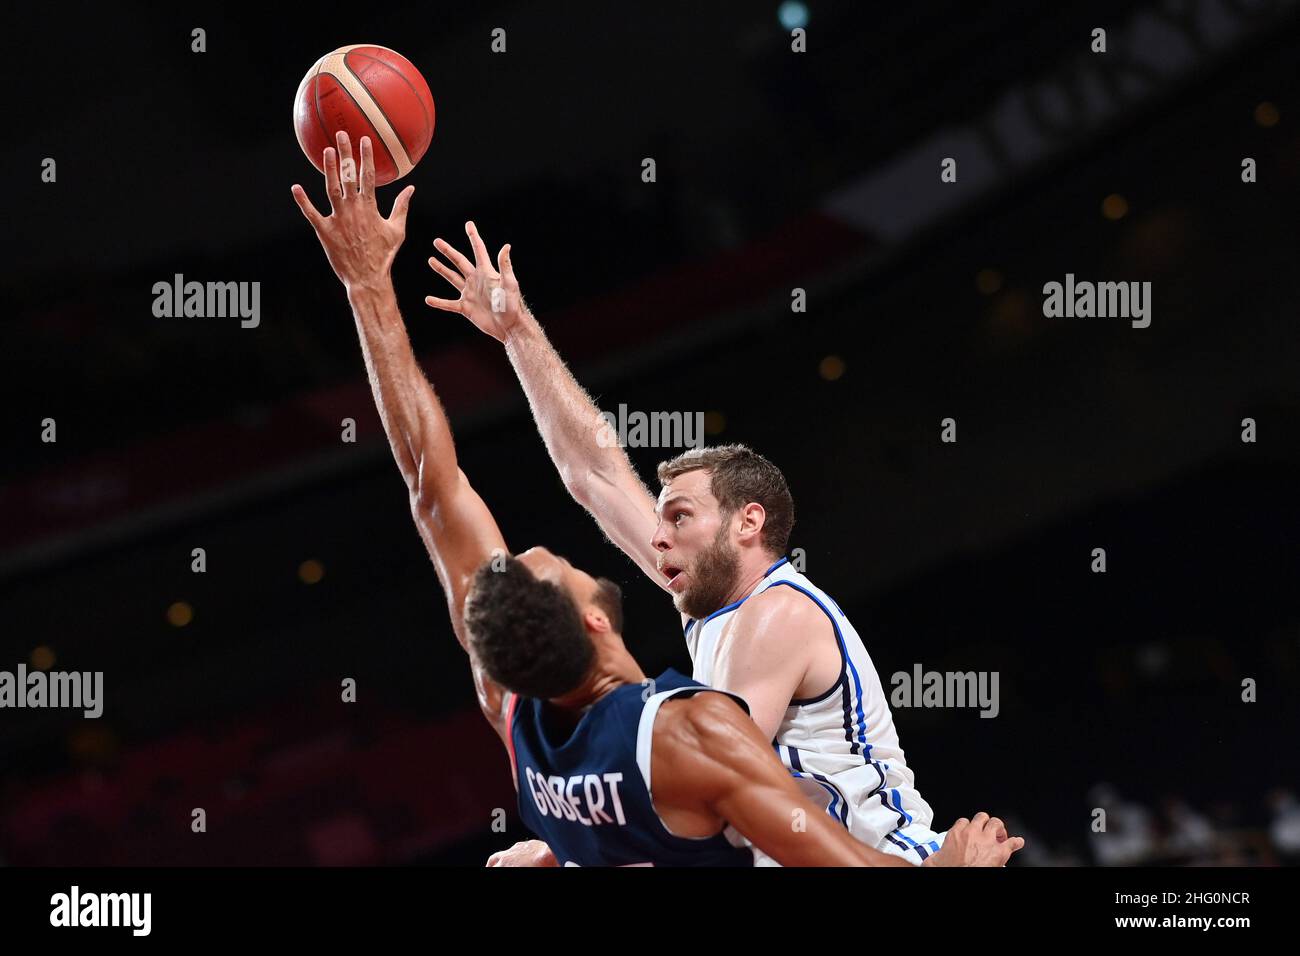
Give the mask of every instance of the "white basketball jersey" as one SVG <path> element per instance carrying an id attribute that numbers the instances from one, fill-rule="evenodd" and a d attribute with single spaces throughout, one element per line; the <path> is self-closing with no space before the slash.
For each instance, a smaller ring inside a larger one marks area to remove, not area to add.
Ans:
<path id="1" fill-rule="evenodd" d="M 776 751 L 810 799 L 844 824 L 863 843 L 916 851 L 917 845 L 908 834 L 926 833 L 934 815 L 915 787 L 913 774 L 906 764 L 882 684 L 858 634 L 837 605 L 784 558 L 771 567 L 750 595 L 702 619 L 687 622 L 686 640 L 693 662 L 693 676 L 696 681 L 727 691 L 713 680 L 717 648 L 726 635 L 737 608 L 752 596 L 773 587 L 786 587 L 799 591 L 821 608 L 833 625 L 842 661 L 840 676 L 833 686 L 815 698 L 791 701 L 773 741 Z M 922 858 L 936 846 L 919 849 Z"/>

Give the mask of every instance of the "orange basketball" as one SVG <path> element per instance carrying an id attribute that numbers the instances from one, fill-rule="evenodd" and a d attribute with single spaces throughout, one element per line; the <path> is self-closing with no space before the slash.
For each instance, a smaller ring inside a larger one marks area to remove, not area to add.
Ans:
<path id="1" fill-rule="evenodd" d="M 297 141 L 310 161 L 323 173 L 322 160 L 324 148 L 336 145 L 336 132 L 346 130 L 352 141 L 354 159 L 360 164 L 359 138 L 369 136 L 372 142 L 377 186 L 390 183 L 408 174 L 425 154 L 434 132 L 435 106 L 429 87 L 420 72 L 403 56 L 383 46 L 363 44 L 343 46 L 318 60 L 305 75 L 295 96 L 293 116 Z"/>

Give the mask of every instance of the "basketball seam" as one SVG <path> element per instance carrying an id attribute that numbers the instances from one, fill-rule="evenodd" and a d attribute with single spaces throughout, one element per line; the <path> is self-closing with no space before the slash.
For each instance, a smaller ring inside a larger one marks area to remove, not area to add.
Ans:
<path id="1" fill-rule="evenodd" d="M 399 173 L 401 173 L 400 164 L 387 145 L 383 140 L 383 138 L 376 132 L 375 136 L 371 137 L 372 141 L 372 145 L 376 143 L 382 148 Z M 349 98 L 363 118 L 366 118 L 369 123 L 369 120 L 365 110 L 352 94 L 347 89 L 343 84 L 339 83 L 338 87 L 341 92 Z M 331 74 L 327 74 L 336 80 L 337 84 L 337 79 Z M 357 147 L 359 151 L 359 141 Z M 397 132 L 394 130 L 395 136 Z M 409 153 L 408 155 L 408 163 L 409 161 Z M 389 125 L 392 125 L 390 121 Z M 404 144 L 403 147 L 405 149 Z"/>
<path id="2" fill-rule="evenodd" d="M 346 64 L 346 53 L 336 52 L 326 58 L 323 68 L 348 95 L 351 102 L 373 129 L 378 137 L 385 145 L 387 154 L 393 162 L 397 171 L 397 179 L 407 174 L 415 165 L 387 115 L 378 104 L 373 94 L 361 79 Z M 363 98 L 375 109 L 363 108 L 359 98 Z M 349 87 L 355 88 L 355 95 Z"/>
<path id="3" fill-rule="evenodd" d="M 353 70 L 348 62 L 348 58 L 354 51 L 350 51 L 342 56 L 343 65 L 358 83 L 370 96 L 372 102 L 387 122 L 395 137 L 406 155 L 406 160 L 413 169 L 414 164 L 410 159 L 411 151 L 401 136 L 400 131 L 387 114 L 382 105 L 375 97 L 357 73 Z M 409 82 L 396 70 L 391 71 L 398 75 L 409 86 Z M 369 58 L 391 69 L 391 67 L 374 57 Z M 419 101 L 418 93 L 411 87 L 412 91 Z M 422 113 L 424 112 L 423 103 L 421 102 Z M 425 117 L 427 126 L 427 112 Z M 358 54 L 363 56 L 366 54 Z"/>
<path id="4" fill-rule="evenodd" d="M 421 108 L 425 123 L 426 130 L 431 128 L 433 124 L 419 92 L 401 71 L 379 58 L 355 50 L 351 50 L 343 55 L 343 64 L 364 88 L 364 82 L 351 67 L 347 59 L 355 53 L 358 57 L 365 57 L 379 64 L 389 70 L 408 86 Z M 409 160 L 410 148 L 402 138 L 400 132 L 384 112 L 381 104 L 376 101 L 376 105 L 385 116 L 402 146 L 407 153 Z"/>
<path id="5" fill-rule="evenodd" d="M 317 63 L 316 72 L 313 78 L 313 99 L 315 107 L 315 113 L 316 119 L 321 131 L 322 138 L 328 146 L 330 137 L 322 116 L 320 106 L 320 73 L 325 61 L 326 57 L 322 57 Z"/>

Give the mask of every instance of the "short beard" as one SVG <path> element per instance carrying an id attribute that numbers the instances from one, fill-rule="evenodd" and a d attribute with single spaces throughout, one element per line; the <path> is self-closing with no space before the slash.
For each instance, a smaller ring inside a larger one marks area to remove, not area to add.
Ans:
<path id="1" fill-rule="evenodd" d="M 728 526 L 724 523 L 711 545 L 699 555 L 691 572 L 691 584 L 686 591 L 679 595 L 676 604 L 678 610 L 691 618 L 699 620 L 720 609 L 733 589 L 740 574 L 740 564 L 738 552 L 728 542 Z"/>

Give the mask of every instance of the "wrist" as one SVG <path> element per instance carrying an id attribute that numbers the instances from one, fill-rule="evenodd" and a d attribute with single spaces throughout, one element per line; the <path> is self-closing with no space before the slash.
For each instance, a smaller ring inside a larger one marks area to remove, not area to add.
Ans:
<path id="1" fill-rule="evenodd" d="M 395 295 L 390 274 L 386 273 L 381 276 L 373 276 L 344 282 L 349 301 L 354 303 L 374 300 Z"/>
<path id="2" fill-rule="evenodd" d="M 505 335 L 502 341 L 507 348 L 523 346 L 527 347 L 530 343 L 544 337 L 540 325 L 530 311 L 524 310 L 520 316 L 519 320 L 512 325 Z"/>

